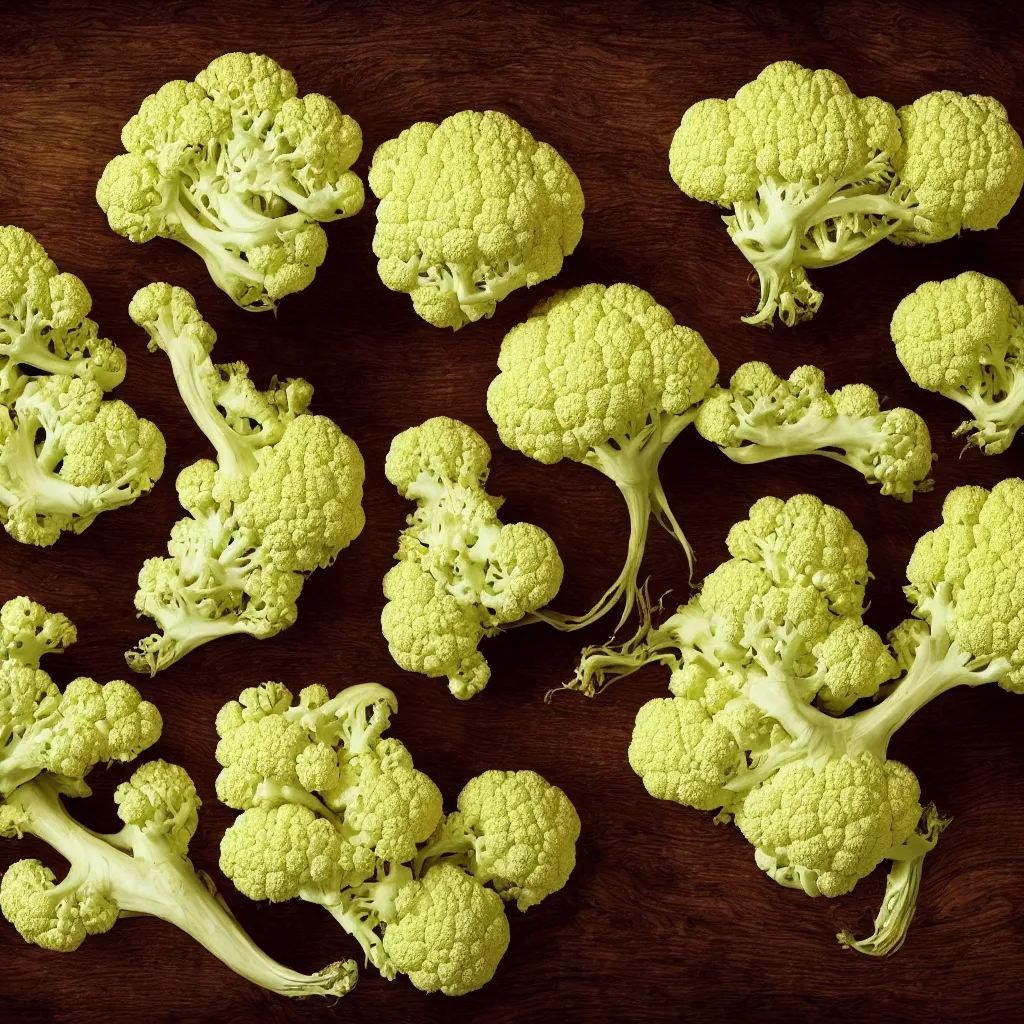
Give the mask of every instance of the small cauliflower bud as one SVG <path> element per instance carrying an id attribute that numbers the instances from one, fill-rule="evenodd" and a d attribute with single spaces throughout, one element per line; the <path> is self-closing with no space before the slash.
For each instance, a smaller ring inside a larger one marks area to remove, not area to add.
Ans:
<path id="1" fill-rule="evenodd" d="M 786 764 L 764 782 L 749 791 L 736 811 L 735 822 L 758 852 L 758 865 L 780 884 L 804 889 L 811 896 L 835 897 L 848 892 L 913 834 L 921 815 L 920 787 L 911 770 L 900 762 L 880 759 L 865 751 L 855 756 L 844 755 L 818 766 L 802 763 Z"/>
<path id="2" fill-rule="evenodd" d="M 366 521 L 361 502 L 365 467 L 357 445 L 325 416 L 300 415 L 288 425 L 280 442 L 257 450 L 258 467 L 249 478 L 249 497 L 236 512 L 240 526 L 253 529 L 262 539 L 265 552 L 283 569 L 304 572 L 328 566 L 360 533 Z"/>
<path id="3" fill-rule="evenodd" d="M 387 287 L 409 293 L 417 313 L 430 324 L 455 330 L 493 314 L 498 303 L 514 289 L 533 286 L 558 274 L 564 257 L 573 253 L 582 233 L 583 194 L 574 172 L 550 145 L 536 142 L 528 130 L 502 112 L 465 110 L 436 123 L 418 122 L 376 149 L 367 181 L 379 201 L 373 247 L 380 277 Z"/>
<path id="4" fill-rule="evenodd" d="M 963 230 L 983 230 L 995 228 L 1015 204 L 1024 183 L 1024 150 L 1019 135 L 1008 122 L 1006 108 L 992 97 L 944 90 L 933 92 L 898 110 L 903 146 L 894 154 L 893 163 L 903 185 L 910 190 L 917 202 L 912 223 L 903 226 L 892 237 L 895 242 L 939 242 L 959 234 Z"/>
<path id="5" fill-rule="evenodd" d="M 356 833 L 348 840 L 355 845 L 371 849 L 378 860 L 401 863 L 412 861 L 417 851 L 417 845 L 428 839 L 443 816 L 442 797 L 438 788 L 425 774 L 406 764 L 395 764 L 386 771 L 374 755 L 362 755 L 359 760 L 358 789 L 354 798 L 344 809 L 344 823 Z"/>
<path id="6" fill-rule="evenodd" d="M 381 614 L 382 631 L 392 657 L 402 669 L 433 677 L 448 676 L 450 689 L 469 696 L 483 688 L 489 675 L 485 662 L 481 665 L 477 645 L 483 634 L 481 624 L 461 606 L 443 585 L 413 561 L 403 560 L 391 568 L 384 578 L 384 595 L 388 601 Z"/>
<path id="7" fill-rule="evenodd" d="M 818 703 L 830 714 L 841 715 L 860 699 L 874 696 L 882 684 L 895 677 L 900 672 L 896 661 L 877 633 L 869 627 L 852 619 L 845 619 L 838 624 L 825 641 L 815 648 L 814 653 L 818 660 L 818 670 L 814 679 L 822 684 L 817 689 Z"/>
<path id="8" fill-rule="evenodd" d="M 396 435 L 392 440 L 385 462 L 385 475 L 402 496 L 414 500 L 422 496 L 434 484 L 452 482 L 469 489 L 483 488 L 488 476 L 491 451 L 485 439 L 469 425 L 449 417 L 441 416 L 431 418 Z"/>
<path id="9" fill-rule="evenodd" d="M 670 800 L 702 810 L 711 810 L 730 806 L 733 796 L 723 786 L 745 766 L 745 759 L 732 734 L 722 725 L 717 723 L 697 701 L 683 697 L 653 699 L 641 707 L 637 715 L 628 752 L 629 763 L 650 794 L 657 799 Z"/>
<path id="10" fill-rule="evenodd" d="M 225 832 L 220 845 L 220 868 L 242 894 L 254 900 L 286 901 L 300 896 L 329 899 L 346 881 L 342 863 L 342 848 L 344 842 L 332 824 L 306 807 L 294 804 L 286 804 L 273 808 L 256 807 L 245 810 Z"/>
<path id="11" fill-rule="evenodd" d="M 236 809 L 244 809 L 250 807 L 258 786 L 265 780 L 284 786 L 298 784 L 297 759 L 309 744 L 309 738 L 304 728 L 298 723 L 290 723 L 278 713 L 265 716 L 240 723 L 222 736 L 216 748 L 216 759 L 224 769 L 217 778 L 217 795 L 222 802 Z"/>
<path id="12" fill-rule="evenodd" d="M 459 794 L 458 803 L 462 824 L 473 838 L 474 850 L 472 872 L 481 882 L 491 884 L 505 902 L 515 901 L 519 910 L 524 911 L 564 887 L 576 863 L 575 845 L 580 833 L 580 821 L 574 806 L 564 792 L 533 771 L 504 771 L 490 770 L 470 780 Z"/>
<path id="13" fill-rule="evenodd" d="M 747 519 L 736 524 L 728 531 L 727 546 L 732 555 L 764 566 L 779 585 L 797 582 L 816 587 L 826 594 L 833 611 L 839 614 L 860 614 L 864 608 L 864 591 L 868 576 L 866 544 L 845 513 L 810 494 L 801 494 L 784 501 L 774 497 L 761 498 L 751 506 Z"/>
<path id="14" fill-rule="evenodd" d="M 954 436 L 967 436 L 968 443 L 979 447 L 986 455 L 1005 452 L 1024 420 L 1024 381 L 1017 372 L 1024 348 L 1024 314 L 1008 288 L 1001 281 L 970 270 L 947 280 L 926 282 L 902 300 L 893 315 L 889 330 L 899 359 L 913 382 L 926 390 L 936 392 L 961 404 L 972 416 L 955 430 Z"/>
<path id="15" fill-rule="evenodd" d="M 130 761 L 158 740 L 162 730 L 162 720 L 158 709 L 148 701 L 143 701 L 135 688 L 119 680 L 102 685 L 89 678 L 79 677 L 68 684 L 56 713 L 57 719 L 48 730 L 40 730 L 39 739 L 44 766 L 54 774 L 81 780 L 97 763 L 113 761 Z"/>
<path id="16" fill-rule="evenodd" d="M 296 759 L 296 772 L 299 784 L 307 791 L 325 793 L 336 789 L 341 781 L 341 771 L 337 750 L 329 744 L 315 741 L 301 750 Z"/>
<path id="17" fill-rule="evenodd" d="M 532 612 L 544 607 L 556 597 L 562 583 L 564 567 L 556 546 L 547 532 L 533 524 L 521 522 L 502 525 L 495 551 L 488 563 L 486 581 L 481 600 L 497 617 L 499 622 L 506 623 L 515 622 Z"/>
<path id="18" fill-rule="evenodd" d="M 202 803 L 191 778 L 183 768 L 160 760 L 145 763 L 134 772 L 129 781 L 120 784 L 115 791 L 114 801 L 118 808 L 118 816 L 129 828 L 136 828 L 152 839 L 162 838 L 179 857 L 186 857 L 191 840 L 198 825 L 198 810 Z"/>
<path id="19" fill-rule="evenodd" d="M 5 602 L 0 608 L 0 647 L 5 659 L 11 659 L 33 668 L 38 668 L 40 659 L 45 653 L 61 653 L 77 641 L 77 630 L 73 623 L 62 613 L 51 613 L 42 605 L 26 597 L 16 597 Z"/>
<path id="20" fill-rule="evenodd" d="M 77 886 L 67 881 L 57 883 L 53 872 L 39 861 L 33 859 L 17 861 L 8 868 L 0 882 L 0 912 L 16 929 L 25 941 L 45 949 L 61 952 L 74 952 L 88 935 L 104 933 L 112 928 L 119 915 L 119 907 L 97 886 L 85 881 Z"/>
<path id="21" fill-rule="evenodd" d="M 1024 480 L 1009 477 L 993 487 L 977 515 L 977 525 L 972 531 L 975 546 L 966 555 L 967 573 L 961 586 L 951 592 L 943 584 L 930 607 L 927 600 L 921 601 L 917 614 L 944 614 L 947 604 L 953 604 L 945 627 L 960 649 L 984 663 L 994 661 L 1002 668 L 998 672 L 998 685 L 1012 692 L 1024 694 L 1024 592 L 1020 585 L 1020 566 L 1024 566 Z M 973 503 L 973 492 L 952 505 L 951 512 L 970 510 Z"/>
<path id="22" fill-rule="evenodd" d="M 394 920 L 387 924 L 383 939 L 384 951 L 398 971 L 407 975 L 415 987 L 426 992 L 440 991 L 447 995 L 461 995 L 477 990 L 491 979 L 509 943 L 509 928 L 502 901 L 495 891 L 486 888 L 454 864 L 442 862 L 431 866 L 422 879 L 408 883 L 399 890 L 394 903 Z"/>

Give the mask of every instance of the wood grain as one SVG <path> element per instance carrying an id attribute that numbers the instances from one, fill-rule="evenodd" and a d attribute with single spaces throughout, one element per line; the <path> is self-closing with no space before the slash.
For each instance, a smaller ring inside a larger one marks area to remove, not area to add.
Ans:
<path id="1" fill-rule="evenodd" d="M 297 626 L 269 642 L 230 638 L 208 646 L 142 689 L 162 708 L 167 732 L 153 753 L 186 765 L 205 800 L 193 860 L 217 878 L 217 841 L 233 814 L 214 800 L 214 712 L 244 686 L 270 677 L 293 685 L 381 680 L 401 698 L 395 729 L 452 801 L 466 778 L 488 767 L 531 767 L 566 789 L 584 821 L 578 867 L 567 889 L 524 916 L 512 911 L 512 943 L 492 985 L 455 1003 L 377 978 L 371 968 L 344 1003 L 288 1002 L 245 983 L 168 925 L 135 918 L 64 957 L 27 946 L 0 921 L 0 1020 L 68 1023 L 337 1020 L 481 1021 L 724 1020 L 1006 1020 L 1015 1017 L 1024 978 L 1020 894 L 1024 881 L 1024 702 L 994 687 L 948 696 L 915 717 L 892 747 L 954 823 L 927 864 L 917 916 L 903 951 L 881 963 L 840 950 L 831 937 L 840 924 L 867 925 L 883 887 L 881 871 L 842 901 L 812 900 L 767 881 L 738 830 L 714 827 L 709 816 L 647 798 L 624 758 L 635 709 L 666 682 L 652 670 L 590 702 L 568 695 L 546 706 L 543 692 L 569 675 L 580 643 L 603 640 L 608 622 L 575 637 L 531 627 L 487 643 L 495 676 L 484 695 L 458 704 L 441 685 L 397 671 L 379 634 L 380 584 L 408 508 L 383 478 L 383 454 L 396 431 L 443 412 L 476 426 L 494 445 L 493 490 L 508 497 L 504 516 L 539 522 L 558 540 L 568 570 L 560 607 L 586 609 L 616 573 L 626 539 L 625 511 L 613 486 L 578 464 L 546 468 L 500 446 L 483 402 L 502 335 L 557 286 L 626 279 L 646 288 L 709 341 L 727 373 L 746 358 L 765 357 L 783 374 L 804 361 L 823 365 L 833 385 L 863 380 L 928 418 L 938 456 L 935 491 L 906 506 L 879 496 L 846 468 L 821 460 L 791 460 L 751 469 L 732 465 L 688 430 L 664 459 L 664 484 L 706 573 L 723 557 L 726 530 L 758 496 L 812 491 L 847 510 L 872 550 L 871 623 L 885 630 L 903 617 L 902 572 L 916 536 L 936 523 L 943 494 L 961 483 L 990 484 L 1021 471 L 1024 441 L 997 459 L 961 453 L 950 433 L 961 418 L 957 406 L 914 388 L 895 359 L 886 328 L 896 301 L 923 281 L 973 268 L 1002 277 L 1020 295 L 1024 273 L 1024 205 L 993 231 L 914 251 L 883 244 L 843 267 L 814 275 L 826 302 L 813 324 L 761 333 L 738 322 L 756 301 L 743 263 L 712 208 L 683 198 L 667 176 L 667 145 L 684 109 L 706 95 L 727 96 L 775 58 L 838 70 L 856 91 L 901 104 L 937 87 L 998 95 L 1022 128 L 1024 33 L 1011 5 L 907 2 L 770 4 L 244 3 L 24 3 L 4 5 L 0 91 L 0 219 L 33 231 L 62 269 L 80 274 L 92 291 L 98 323 L 129 352 L 129 376 L 118 394 L 161 425 L 170 447 L 166 475 L 152 496 L 43 551 L 0 537 L 1 599 L 25 592 L 76 620 L 82 640 L 52 668 L 58 678 L 124 676 L 123 651 L 148 629 L 133 618 L 134 577 L 144 557 L 162 551 L 177 509 L 174 474 L 209 449 L 179 403 L 166 360 L 150 355 L 125 310 L 136 287 L 158 278 L 188 286 L 219 333 L 218 359 L 249 361 L 256 379 L 301 374 L 316 384 L 315 411 L 330 415 L 358 440 L 368 464 L 366 532 L 332 567 L 308 581 Z M 375 147 L 411 123 L 470 107 L 503 109 L 560 150 L 581 177 L 587 200 L 584 240 L 558 280 L 508 298 L 493 318 L 454 335 L 432 329 L 378 282 L 372 257 L 373 201 L 356 219 L 329 226 L 329 259 L 305 294 L 285 300 L 276 319 L 237 311 L 183 246 L 160 240 L 138 247 L 111 233 L 93 198 L 95 182 L 142 98 L 170 78 L 190 78 L 214 56 L 233 49 L 266 51 L 295 72 L 302 90 L 327 92 L 364 127 L 363 174 Z M 355 945 L 316 907 L 248 903 L 221 879 L 230 906 L 267 951 L 301 970 L 356 953 Z M 686 594 L 685 559 L 667 535 L 654 530 L 646 563 L 656 589 Z M 91 825 L 113 826 L 112 789 L 126 772 L 96 773 L 97 796 L 79 811 Z M 0 844 L 0 867 L 43 849 L 27 840 Z"/>

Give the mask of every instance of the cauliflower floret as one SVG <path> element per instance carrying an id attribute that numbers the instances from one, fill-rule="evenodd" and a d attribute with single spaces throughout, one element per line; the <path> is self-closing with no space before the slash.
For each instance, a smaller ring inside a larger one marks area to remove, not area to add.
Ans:
<path id="1" fill-rule="evenodd" d="M 745 837 L 758 849 L 758 864 L 782 884 L 800 886 L 811 895 L 837 896 L 846 893 L 911 836 L 921 816 L 920 787 L 911 770 L 896 760 L 881 761 L 866 752 L 854 758 L 844 757 L 816 768 L 803 764 L 784 766 L 764 783 L 750 791 L 736 811 L 735 820 Z"/>
<path id="2" fill-rule="evenodd" d="M 16 226 L 0 226 L 0 404 L 10 407 L 32 379 L 49 375 L 81 377 L 93 381 L 105 392 L 117 387 L 124 379 L 126 368 L 125 353 L 109 340 L 98 336 L 98 326 L 88 316 L 91 309 L 91 297 L 83 282 L 73 274 L 61 273 L 32 235 Z"/>
<path id="3" fill-rule="evenodd" d="M 433 676 L 448 675 L 452 692 L 463 699 L 473 696 L 488 680 L 490 671 L 475 645 L 482 636 L 495 632 L 500 625 L 522 619 L 553 599 L 560 587 L 564 566 L 548 533 L 529 523 L 501 524 L 497 514 L 503 500 L 487 494 L 484 487 L 489 471 L 490 450 L 483 438 L 463 422 L 437 416 L 394 437 L 385 465 L 386 474 L 404 496 L 418 503 L 399 539 L 398 564 L 384 578 L 384 592 L 389 601 L 382 614 L 382 629 L 396 661 L 403 667 Z M 451 628 L 452 635 L 430 633 L 431 628 Z"/>
<path id="4" fill-rule="evenodd" d="M 360 533 L 366 521 L 361 503 L 365 468 L 359 448 L 329 418 L 308 413 L 313 388 L 302 379 L 274 380 L 266 391 L 257 390 L 244 363 L 214 364 L 211 357 L 217 334 L 203 319 L 187 290 L 156 282 L 135 293 L 129 315 L 150 334 L 150 349 L 166 352 L 186 407 L 216 450 L 217 463 L 205 458 L 182 471 L 176 483 L 180 502 L 192 517 L 175 524 L 168 547 L 169 559 L 149 559 L 141 570 L 135 604 L 140 613 L 154 619 L 162 631 L 144 639 L 125 656 L 132 670 L 156 674 L 198 646 L 220 636 L 243 632 L 263 640 L 294 624 L 297 617 L 296 603 L 308 572 L 329 565 Z"/>
<path id="5" fill-rule="evenodd" d="M 293 76 L 270 58 L 257 54 L 231 53 L 217 58 L 191 82 L 171 81 L 145 99 L 121 132 L 126 153 L 115 157 L 105 167 L 95 194 L 114 231 L 142 244 L 157 235 L 177 239 L 202 257 L 213 281 L 239 305 L 250 310 L 273 310 L 281 298 L 309 286 L 326 255 L 327 239 L 319 223 L 352 216 L 362 208 L 364 187 L 350 167 L 362 149 L 359 125 L 326 97 L 313 93 L 299 98 Z"/>
<path id="6" fill-rule="evenodd" d="M 807 270 L 840 264 L 886 237 L 901 243 L 941 241 L 965 230 L 994 228 L 1016 202 L 1024 177 L 1024 148 L 997 100 L 945 91 L 930 94 L 897 112 L 880 98 L 857 98 L 840 76 L 829 70 L 811 70 L 789 61 L 773 62 L 729 100 L 703 99 L 686 110 L 669 151 L 669 171 L 682 192 L 732 210 L 725 220 L 730 237 L 758 273 L 761 299 L 748 324 L 769 325 L 777 315 L 788 327 L 814 316 L 824 298 L 807 279 Z"/>
<path id="7" fill-rule="evenodd" d="M 1024 374 L 1017 372 L 1024 346 L 1024 315 L 1007 287 L 998 280 L 973 271 L 939 282 L 925 282 L 902 300 L 893 315 L 890 330 L 896 353 L 911 379 L 922 388 L 942 394 L 964 406 L 972 417 L 960 425 L 953 436 L 964 436 L 986 454 L 998 454 L 1006 451 L 1024 420 Z"/>
<path id="8" fill-rule="evenodd" d="M 486 406 L 504 444 L 548 465 L 567 457 L 596 469 L 615 482 L 624 495 L 630 518 L 629 546 L 621 575 L 593 609 L 581 616 L 546 614 L 546 620 L 562 629 L 576 629 L 591 623 L 623 601 L 620 625 L 626 620 L 638 595 L 637 580 L 651 514 L 678 540 L 692 563 L 692 551 L 669 506 L 658 476 L 659 461 L 670 443 L 696 417 L 696 405 L 715 381 L 719 364 L 696 331 L 675 323 L 671 313 L 640 288 L 623 283 L 608 287 L 592 284 L 555 295 L 505 337 L 498 360 L 499 373 L 489 386 Z"/>
<path id="9" fill-rule="evenodd" d="M 528 131 L 507 115 L 494 111 L 479 112 L 465 110 L 436 123 L 419 122 L 377 148 L 367 180 L 379 202 L 373 247 L 381 280 L 389 289 L 410 293 L 416 313 L 433 325 L 455 329 L 492 315 L 498 302 L 516 288 L 534 285 L 559 273 L 563 258 L 573 252 L 582 234 L 583 193 L 574 172 L 550 145 L 536 142 Z"/>
<path id="10" fill-rule="evenodd" d="M 839 715 L 846 711 L 859 699 L 874 696 L 882 684 L 898 675 L 897 663 L 876 632 L 869 627 L 852 619 L 844 619 L 814 651 L 818 661 L 817 679 L 822 683 L 817 690 L 818 703 L 829 713 Z"/>
<path id="11" fill-rule="evenodd" d="M 745 760 L 729 730 L 717 722 L 697 701 L 682 697 L 649 700 L 638 712 L 628 752 L 630 766 L 642 780 L 648 793 L 657 799 L 670 800 L 702 810 L 726 807 L 731 803 L 731 795 L 722 787 L 745 766 Z"/>
<path id="12" fill-rule="evenodd" d="M 509 942 L 509 928 L 501 898 L 453 864 L 441 863 L 431 867 L 421 880 L 411 882 L 400 890 L 395 900 L 395 918 L 384 931 L 383 948 L 397 970 L 407 975 L 415 987 L 426 992 L 440 991 L 447 995 L 461 995 L 477 990 L 492 978 Z"/>
<path id="13" fill-rule="evenodd" d="M 931 489 L 931 481 L 926 478 L 933 460 L 928 429 L 921 416 L 903 407 L 881 413 L 876 392 L 865 385 L 848 385 L 831 394 L 826 390 L 823 372 L 814 366 L 800 366 L 783 382 L 762 362 L 740 366 L 727 388 L 714 387 L 702 404 L 695 423 L 701 435 L 719 445 L 732 462 L 754 464 L 793 455 L 818 454 L 853 467 L 870 482 L 880 484 L 882 493 L 910 502 L 915 491 Z"/>

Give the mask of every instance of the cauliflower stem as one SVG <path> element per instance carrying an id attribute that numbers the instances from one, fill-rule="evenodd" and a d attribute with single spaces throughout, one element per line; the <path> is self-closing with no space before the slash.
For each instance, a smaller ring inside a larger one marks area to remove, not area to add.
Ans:
<path id="1" fill-rule="evenodd" d="M 62 803 L 63 782 L 54 776 L 44 775 L 24 785 L 6 800 L 7 815 L 13 814 L 15 834 L 28 833 L 46 842 L 72 866 L 62 883 L 44 888 L 47 905 L 59 920 L 62 909 L 90 892 L 92 899 L 116 905 L 117 914 L 97 930 L 107 930 L 118 916 L 144 915 L 160 918 L 185 932 L 239 975 L 282 996 L 345 995 L 356 982 L 357 968 L 352 961 L 340 962 L 311 977 L 289 969 L 264 954 L 242 929 L 206 875 L 195 871 L 190 861 L 162 831 L 127 823 L 120 832 L 106 836 L 93 832 L 70 817 Z"/>
<path id="2" fill-rule="evenodd" d="M 732 215 L 723 218 L 733 241 L 758 274 L 761 294 L 756 312 L 742 320 L 753 325 L 769 325 L 776 315 L 788 326 L 812 317 L 820 306 L 823 295 L 808 282 L 805 271 L 841 264 L 914 221 L 916 203 L 909 189 L 898 181 L 886 155 L 875 153 L 865 166 L 841 179 L 826 178 L 819 183 L 786 182 L 770 176 L 759 185 L 754 199 L 734 202 Z"/>
<path id="3" fill-rule="evenodd" d="M 574 616 L 548 610 L 536 611 L 526 616 L 520 624 L 541 621 L 564 631 L 572 631 L 589 626 L 622 602 L 622 609 L 616 630 L 627 621 L 639 596 L 638 580 L 651 516 L 683 547 L 691 573 L 694 562 L 693 549 L 672 511 L 660 480 L 659 467 L 664 453 L 679 434 L 696 419 L 700 406 L 695 406 L 681 414 L 671 415 L 663 413 L 655 415 L 639 430 L 593 447 L 582 460 L 584 464 L 596 469 L 615 483 L 622 494 L 628 510 L 630 527 L 626 559 L 616 580 L 588 612 Z"/>

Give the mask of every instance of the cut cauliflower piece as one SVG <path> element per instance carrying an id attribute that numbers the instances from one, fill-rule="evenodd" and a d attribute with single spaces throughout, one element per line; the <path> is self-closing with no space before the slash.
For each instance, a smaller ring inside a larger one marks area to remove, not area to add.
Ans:
<path id="1" fill-rule="evenodd" d="M 908 566 L 906 592 L 914 614 L 890 633 L 888 646 L 861 618 L 868 575 L 866 545 L 844 514 L 810 495 L 760 499 L 728 535 L 731 558 L 707 577 L 701 591 L 657 626 L 645 603 L 640 629 L 626 644 L 586 650 L 572 687 L 591 694 L 651 663 L 668 667 L 673 698 L 651 701 L 638 712 L 629 762 L 653 795 L 731 817 L 756 849 L 756 862 L 776 881 L 814 895 L 841 896 L 885 859 L 894 861 L 873 935 L 860 940 L 843 930 L 839 941 L 866 954 L 885 955 L 899 948 L 912 917 L 924 859 L 946 824 L 932 806 L 921 807 L 919 784 L 910 768 L 886 757 L 893 734 L 922 706 L 953 687 L 997 683 L 1009 692 L 1024 693 L 1024 596 L 1018 583 L 1024 566 L 1024 481 L 1013 477 L 991 488 L 957 487 L 945 497 L 942 524 L 919 539 Z M 875 704 L 849 714 L 858 699 L 874 697 Z"/>
<path id="2" fill-rule="evenodd" d="M 917 413 L 902 407 L 881 412 L 876 391 L 865 385 L 848 385 L 831 394 L 826 387 L 823 373 L 815 366 L 799 366 L 786 381 L 776 376 L 765 363 L 745 363 L 736 370 L 727 388 L 715 386 L 701 405 L 695 424 L 699 434 L 716 444 L 735 463 L 754 464 L 794 455 L 813 454 L 836 460 L 860 472 L 868 482 L 880 485 L 881 493 L 909 502 L 915 492 L 929 490 L 933 483 L 928 477 L 933 461 L 928 427 Z"/>
<path id="3" fill-rule="evenodd" d="M 1024 421 L 1024 374 L 1019 368 L 1024 350 L 1024 314 L 1008 288 L 1000 280 L 972 271 L 938 282 L 925 282 L 901 301 L 893 314 L 890 330 L 896 353 L 912 381 L 926 390 L 936 392 L 961 404 L 972 417 L 958 427 L 953 436 L 967 436 L 967 441 L 989 455 L 1005 452 Z"/>
<path id="4" fill-rule="evenodd" d="M 687 109 L 670 147 L 669 168 L 673 180 L 686 195 L 732 210 L 724 219 L 732 240 L 758 273 L 761 297 L 756 311 L 744 321 L 767 326 L 777 317 L 789 327 L 815 315 L 823 295 L 809 283 L 807 271 L 840 264 L 887 237 L 899 243 L 936 243 L 966 230 L 993 229 L 1014 205 L 1024 182 L 1024 149 L 1001 104 L 992 98 L 945 91 L 931 93 L 898 111 L 877 97 L 855 97 L 842 77 L 829 70 L 810 70 L 788 60 L 770 64 L 730 100 L 704 99 Z"/>
<path id="5" fill-rule="evenodd" d="M 140 572 L 135 604 L 139 613 L 155 620 L 161 631 L 145 638 L 125 656 L 131 669 L 155 675 L 198 646 L 220 636 L 241 632 L 263 640 L 294 624 L 297 617 L 296 603 L 308 572 L 328 566 L 361 532 L 366 519 L 361 505 L 365 467 L 358 446 L 329 418 L 308 413 L 313 388 L 302 379 L 274 380 L 266 391 L 257 390 L 244 363 L 214 364 L 210 355 L 217 337 L 186 290 L 157 282 L 135 293 L 129 315 L 150 334 L 150 349 L 167 353 L 180 394 L 191 415 L 216 450 L 217 463 L 205 458 L 185 468 L 176 479 L 179 501 L 190 515 L 173 526 L 166 558 L 149 558 Z"/>
<path id="6" fill-rule="evenodd" d="M 446 817 L 428 844 L 421 850 L 417 862 L 419 871 L 440 859 L 455 861 L 483 884 L 491 884 L 504 900 L 515 903 L 522 913 L 565 885 L 576 863 L 575 844 L 580 834 L 580 819 L 566 794 L 534 771 L 489 771 L 469 780 L 458 797 L 458 811 Z"/>
<path id="7" fill-rule="evenodd" d="M 14 226 L 0 226 L 0 404 L 11 407 L 30 381 L 49 375 L 80 377 L 94 382 L 106 393 L 124 381 L 127 360 L 123 351 L 106 338 L 99 337 L 97 324 L 89 318 L 92 301 L 84 283 L 73 274 L 60 272 L 43 248 L 29 232 Z"/>
<path id="8" fill-rule="evenodd" d="M 564 256 L 572 254 L 582 235 L 584 199 L 580 184 L 570 167 L 550 145 L 536 142 L 528 130 L 501 112 L 463 110 L 437 124 L 420 121 L 377 148 L 367 180 L 379 202 L 373 248 L 382 282 L 391 290 L 408 293 L 419 316 L 435 326 L 455 329 L 493 315 L 497 303 L 518 287 L 530 287 L 559 274 Z"/>
<path id="9" fill-rule="evenodd" d="M 399 891 L 394 904 L 394 919 L 384 931 L 383 948 L 396 970 L 407 975 L 415 987 L 426 992 L 440 991 L 447 995 L 462 995 L 479 989 L 491 979 L 509 944 L 509 928 L 501 898 L 455 865 L 446 862 L 431 866 L 422 879 L 410 883 Z"/>
<path id="10" fill-rule="evenodd" d="M 268 957 L 241 928 L 205 873 L 196 871 L 188 857 L 188 848 L 197 827 L 200 801 L 191 778 L 181 767 L 155 760 L 139 767 L 129 780 L 118 786 L 113 797 L 123 828 L 111 835 L 102 835 L 79 824 L 66 810 L 62 797 L 90 795 L 88 785 L 45 773 L 17 787 L 0 805 L 0 835 L 10 838 L 32 835 L 46 843 L 70 865 L 62 880 L 38 860 L 19 860 L 6 871 L 0 883 L 0 911 L 27 942 L 61 952 L 75 951 L 88 935 L 107 932 L 121 916 L 153 916 L 169 922 L 190 936 L 242 977 L 269 990 L 285 996 L 342 996 L 355 984 L 357 969 L 352 961 L 334 963 L 313 976 L 292 971 Z"/>
<path id="11" fill-rule="evenodd" d="M 447 676 L 451 693 L 465 700 L 485 686 L 491 671 L 476 646 L 483 636 L 493 634 L 503 625 L 523 619 L 552 600 L 561 585 L 563 566 L 554 543 L 545 531 L 529 523 L 502 524 L 497 516 L 503 500 L 485 492 L 491 452 L 483 438 L 466 424 L 446 417 L 435 417 L 394 437 L 385 464 L 385 473 L 402 495 L 418 504 L 400 538 L 396 564 L 384 578 L 384 592 L 388 602 L 381 615 L 382 631 L 399 666 L 431 676 Z"/>
<path id="12" fill-rule="evenodd" d="M 103 685 L 83 676 L 74 680 L 61 693 L 46 671 L 39 668 L 39 657 L 51 651 L 59 652 L 76 640 L 75 628 L 63 614 L 53 614 L 25 597 L 7 601 L 0 610 L 0 791 L 0 800 L 44 771 L 69 780 L 82 780 L 96 764 L 132 760 L 158 740 L 163 725 L 158 709 L 128 684 L 118 679 Z"/>
<path id="13" fill-rule="evenodd" d="M 658 475 L 659 462 L 671 442 L 697 416 L 697 405 L 717 377 L 718 362 L 695 330 L 676 324 L 670 312 L 637 286 L 591 284 L 556 295 L 538 307 L 528 321 L 513 328 L 504 339 L 498 361 L 499 373 L 488 388 L 487 407 L 504 444 L 550 466 L 566 457 L 594 468 L 615 482 L 624 497 L 629 514 L 630 532 L 627 554 L 618 578 L 589 612 L 575 617 L 548 611 L 534 614 L 560 629 L 582 629 L 622 603 L 620 626 L 626 621 L 638 595 L 637 581 L 651 515 L 680 542 L 692 566 L 692 551 L 669 506 Z"/>
<path id="14" fill-rule="evenodd" d="M 201 256 L 213 281 L 243 309 L 274 310 L 282 297 L 308 287 L 326 256 L 327 238 L 319 224 L 355 215 L 363 205 L 363 185 L 351 168 L 363 145 L 358 124 L 325 96 L 312 93 L 299 98 L 293 75 L 267 56 L 233 52 L 216 58 L 193 82 L 174 80 L 146 98 L 121 132 L 125 152 L 108 162 L 96 187 L 96 198 L 113 230 L 139 244 L 158 236 L 175 239 Z"/>

